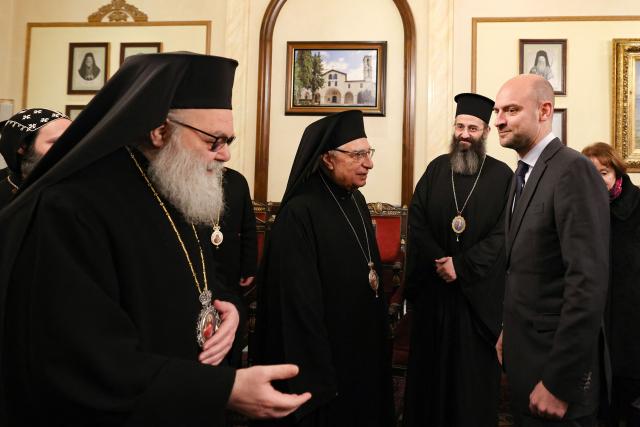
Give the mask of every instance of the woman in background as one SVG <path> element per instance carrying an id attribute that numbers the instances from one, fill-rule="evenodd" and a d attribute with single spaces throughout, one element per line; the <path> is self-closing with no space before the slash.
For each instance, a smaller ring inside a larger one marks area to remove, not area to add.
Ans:
<path id="1" fill-rule="evenodd" d="M 610 241 L 611 263 L 610 261 L 611 275 L 607 308 L 605 312 L 605 325 L 610 348 L 613 376 L 613 383 L 611 413 L 611 427 L 617 427 L 620 421 L 626 420 L 626 427 L 640 427 L 640 189 L 633 184 L 626 172 L 627 167 L 622 158 L 609 144 L 598 142 L 583 149 L 582 153 L 591 159 L 607 186 L 610 196 L 611 234 Z"/>

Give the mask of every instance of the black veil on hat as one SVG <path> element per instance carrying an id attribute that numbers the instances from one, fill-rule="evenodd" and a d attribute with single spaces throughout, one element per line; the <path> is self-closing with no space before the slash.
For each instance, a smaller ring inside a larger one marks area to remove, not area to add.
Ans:
<path id="1" fill-rule="evenodd" d="M 57 111 L 41 108 L 23 109 L 5 121 L 0 122 L 0 152 L 12 173 L 19 175 L 21 171 L 18 151 L 28 138 L 36 133 L 44 126 L 56 120 L 63 119 L 71 120 L 67 116 Z"/>
<path id="2" fill-rule="evenodd" d="M 14 262 L 19 251 L 42 190 L 69 176 L 141 137 L 162 124 L 166 118 L 170 108 L 205 108 L 230 109 L 233 80 L 237 61 L 226 58 L 184 52 L 136 55 L 129 57 L 119 69 L 89 103 L 28 176 L 13 201 L 0 211 L 0 370 L 2 365 L 6 297 Z M 6 390 L 0 381 L 0 425 L 6 414 Z"/>
<path id="3" fill-rule="evenodd" d="M 482 95 L 471 93 L 460 93 L 454 97 L 454 101 L 457 103 L 456 116 L 462 114 L 471 115 L 479 118 L 488 124 L 495 104 L 493 100 Z"/>
<path id="4" fill-rule="evenodd" d="M 320 155 L 356 139 L 366 138 L 362 110 L 349 110 L 336 114 L 330 115 L 307 126 L 302 136 L 291 170 L 286 189 L 280 207 L 284 205 L 296 192 L 300 185 L 305 182 L 317 167 L 317 160 Z"/>

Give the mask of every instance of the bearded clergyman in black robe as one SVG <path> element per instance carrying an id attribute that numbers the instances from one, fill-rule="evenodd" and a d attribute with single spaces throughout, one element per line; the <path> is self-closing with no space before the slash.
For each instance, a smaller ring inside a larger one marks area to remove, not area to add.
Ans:
<path id="1" fill-rule="evenodd" d="M 504 283 L 504 213 L 512 172 L 507 165 L 487 155 L 485 141 L 490 129 L 488 125 L 494 104 L 492 100 L 476 94 L 456 95 L 457 109 L 450 152 L 432 160 L 416 187 L 409 210 L 408 252 L 405 296 L 412 304 L 414 312 L 405 402 L 404 425 L 408 427 L 485 427 L 497 425 L 500 370 L 494 347 L 500 332 Z"/>
<path id="2" fill-rule="evenodd" d="M 368 173 L 373 166 L 371 149 L 365 134 L 362 112 L 348 111 L 327 117 L 309 125 L 302 136 L 279 212 L 268 238 L 262 268 L 258 276 L 257 359 L 260 363 L 293 363 L 301 367 L 299 376 L 280 383 L 280 389 L 291 394 L 309 390 L 313 398 L 288 417 L 265 425 L 325 426 L 329 427 L 350 426 L 391 426 L 393 422 L 388 319 L 379 278 L 381 267 L 375 236 L 365 199 L 357 189 L 365 185 Z"/>
<path id="3" fill-rule="evenodd" d="M 296 366 L 258 367 L 237 370 L 222 363 L 233 342 L 239 316 L 232 297 L 217 281 L 206 233 L 197 232 L 223 204 L 220 175 L 223 165 L 219 160 L 234 137 L 231 103 L 232 84 L 237 62 L 231 59 L 186 53 L 169 53 L 132 56 L 98 93 L 26 179 L 13 202 L 0 212 L 0 426 L 69 426 L 223 426 L 226 407 L 254 417 L 285 416 L 309 398 L 309 394 L 287 396 L 273 389 L 269 380 L 295 376 Z"/>

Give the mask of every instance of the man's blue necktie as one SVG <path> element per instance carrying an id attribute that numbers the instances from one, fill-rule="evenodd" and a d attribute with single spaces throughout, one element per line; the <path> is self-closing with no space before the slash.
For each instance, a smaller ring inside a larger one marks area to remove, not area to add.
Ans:
<path id="1" fill-rule="evenodd" d="M 516 183 L 514 205 L 514 211 L 515 209 L 515 205 L 519 200 L 523 190 L 525 183 L 525 177 L 527 172 L 529 168 L 528 164 L 520 160 L 519 159 L 517 168 L 515 173 L 516 175 Z"/>

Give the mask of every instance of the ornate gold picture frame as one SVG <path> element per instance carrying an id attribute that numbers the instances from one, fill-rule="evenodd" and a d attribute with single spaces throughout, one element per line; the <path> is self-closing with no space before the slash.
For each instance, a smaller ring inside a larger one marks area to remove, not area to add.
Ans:
<path id="1" fill-rule="evenodd" d="M 640 39 L 613 39 L 613 91 L 612 126 L 613 146 L 622 156 L 627 163 L 630 172 L 640 172 Z"/>

